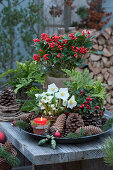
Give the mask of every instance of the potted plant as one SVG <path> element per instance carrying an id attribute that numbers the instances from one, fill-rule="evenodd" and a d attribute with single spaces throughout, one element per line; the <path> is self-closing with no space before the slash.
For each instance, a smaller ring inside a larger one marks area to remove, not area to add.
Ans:
<path id="1" fill-rule="evenodd" d="M 31 62 L 26 60 L 24 63 L 20 62 L 17 61 L 17 65 L 16 69 L 9 69 L 5 72 L 0 75 L 0 79 L 1 79 L 5 76 L 7 77 L 10 73 L 11 80 L 8 79 L 6 86 L 7 85 L 11 85 L 14 90 L 15 94 L 16 92 L 17 98 L 19 98 L 25 100 L 27 99 L 27 94 L 26 92 L 30 90 L 31 87 L 35 86 L 35 84 L 38 85 L 35 83 L 41 83 L 39 84 L 43 85 L 45 81 L 45 74 L 44 70 L 43 70 L 41 65 L 37 64 L 33 61 Z"/>
<path id="2" fill-rule="evenodd" d="M 61 70 L 64 69 L 72 69 L 78 66 L 82 65 L 85 60 L 84 56 L 89 52 L 90 52 L 90 48 L 92 47 L 92 36 L 91 36 L 89 31 L 85 30 L 87 31 L 82 31 L 82 33 L 78 32 L 76 34 L 72 33 L 68 35 L 60 35 L 58 36 L 55 34 L 51 37 L 45 33 L 41 34 L 41 39 L 35 38 L 37 39 L 33 39 L 34 43 L 35 51 L 36 52 L 33 56 L 33 59 L 38 63 L 40 63 L 45 66 L 46 71 L 49 76 L 51 76 L 50 80 L 52 77 L 65 78 L 66 76 L 66 74 Z M 55 84 L 58 86 L 56 80 Z M 59 85 L 61 81 L 61 79 L 60 78 Z"/>

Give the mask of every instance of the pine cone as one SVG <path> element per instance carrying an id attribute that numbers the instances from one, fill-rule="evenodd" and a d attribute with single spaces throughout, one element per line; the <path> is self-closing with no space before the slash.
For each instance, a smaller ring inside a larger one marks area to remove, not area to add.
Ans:
<path id="1" fill-rule="evenodd" d="M 13 148 L 13 146 L 11 142 L 7 141 L 4 145 L 4 149 L 8 152 L 12 152 L 11 151 Z"/>
<path id="2" fill-rule="evenodd" d="M 31 123 L 29 122 L 37 117 L 38 116 L 34 113 L 36 112 L 30 112 L 32 113 L 27 113 L 23 115 L 22 114 L 21 120 L 25 121 L 29 123 Z"/>
<path id="3" fill-rule="evenodd" d="M 15 105 L 16 103 L 16 95 L 15 95 L 13 90 L 12 89 L 8 87 L 9 88 L 5 88 L 0 94 L 0 105 L 5 106 Z"/>
<path id="4" fill-rule="evenodd" d="M 95 114 L 87 114 L 89 115 L 84 115 L 82 116 L 84 123 L 85 126 L 94 125 L 92 126 L 100 127 L 101 129 L 102 125 L 102 119 L 100 118 Z"/>
<path id="5" fill-rule="evenodd" d="M 80 132 L 81 128 L 85 130 L 84 136 L 85 134 L 85 136 L 89 134 L 90 133 L 93 135 L 97 134 L 102 133 L 102 130 L 98 127 L 92 126 L 94 125 L 88 125 L 90 126 L 86 126 L 78 128 L 75 133 L 78 134 Z"/>
<path id="6" fill-rule="evenodd" d="M 83 127 L 84 125 L 83 119 L 80 117 L 82 116 L 77 113 L 71 113 L 73 114 L 69 115 L 66 121 L 66 133 L 70 133 L 71 132 L 75 133 L 76 129 L 80 127 Z"/>
<path id="7" fill-rule="evenodd" d="M 65 114 L 61 114 L 57 119 L 56 121 L 51 128 L 51 130 L 53 134 L 57 131 L 61 133 L 62 133 L 63 129 L 64 131 L 64 127 L 66 120 L 66 115 Z"/>

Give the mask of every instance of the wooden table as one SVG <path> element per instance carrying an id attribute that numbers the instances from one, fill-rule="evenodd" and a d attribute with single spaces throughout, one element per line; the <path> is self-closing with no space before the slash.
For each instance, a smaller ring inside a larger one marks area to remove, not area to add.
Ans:
<path id="1" fill-rule="evenodd" d="M 32 162 L 32 169 L 35 170 L 113 170 L 113 167 L 107 166 L 104 164 L 103 159 L 104 155 L 101 149 L 102 145 L 107 137 L 112 135 L 113 134 L 113 130 L 109 133 L 108 134 L 101 137 L 95 141 L 85 143 L 77 144 L 69 145 L 71 144 L 65 145 L 67 144 L 58 144 L 56 150 L 52 150 L 49 145 L 44 145 L 46 146 L 41 147 L 37 145 L 38 142 L 29 135 L 25 133 L 18 128 L 11 125 L 11 123 L 5 122 L 0 122 L 0 130 L 4 131 L 4 132 L 8 138 L 8 140 L 12 142 L 15 147 L 30 161 Z M 113 113 L 107 112 L 106 111 L 107 117 L 111 117 Z"/>

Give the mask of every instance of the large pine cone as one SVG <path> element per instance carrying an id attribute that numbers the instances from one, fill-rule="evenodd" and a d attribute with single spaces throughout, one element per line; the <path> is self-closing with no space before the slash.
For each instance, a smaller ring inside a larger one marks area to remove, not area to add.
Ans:
<path id="1" fill-rule="evenodd" d="M 66 121 L 66 133 L 70 133 L 71 132 L 75 133 L 75 132 L 79 127 L 83 127 L 84 125 L 83 119 L 80 117 L 82 116 L 77 113 L 71 113 L 73 114 L 69 115 Z"/>
<path id="2" fill-rule="evenodd" d="M 16 103 L 16 95 L 15 95 L 13 90 L 10 88 L 5 88 L 0 94 L 0 105 L 8 107 L 7 106 L 15 105 Z"/>
<path id="3" fill-rule="evenodd" d="M 89 134 L 90 133 L 93 135 L 97 134 L 102 133 L 102 130 L 98 127 L 96 127 L 92 125 L 88 126 L 86 126 L 78 128 L 75 133 L 78 134 L 79 134 L 79 133 L 81 129 L 81 128 L 85 130 L 84 135 L 85 136 Z"/>
<path id="4" fill-rule="evenodd" d="M 100 127 L 101 129 L 103 122 L 102 124 L 102 119 L 97 116 L 97 114 L 87 114 L 82 116 L 84 123 L 85 126 L 94 125 L 92 126 Z"/>
<path id="5" fill-rule="evenodd" d="M 64 127 L 66 120 L 66 115 L 65 114 L 61 114 L 57 119 L 56 121 L 51 128 L 52 135 L 53 134 L 55 134 L 53 133 L 57 131 L 61 133 L 62 133 L 64 129 Z"/>

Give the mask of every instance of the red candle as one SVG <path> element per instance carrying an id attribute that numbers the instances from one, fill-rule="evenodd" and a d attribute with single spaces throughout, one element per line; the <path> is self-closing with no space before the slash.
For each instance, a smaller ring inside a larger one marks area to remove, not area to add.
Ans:
<path id="1" fill-rule="evenodd" d="M 34 121 L 36 124 L 42 125 L 46 125 L 47 121 L 47 119 L 42 117 L 40 118 L 35 118 Z"/>

